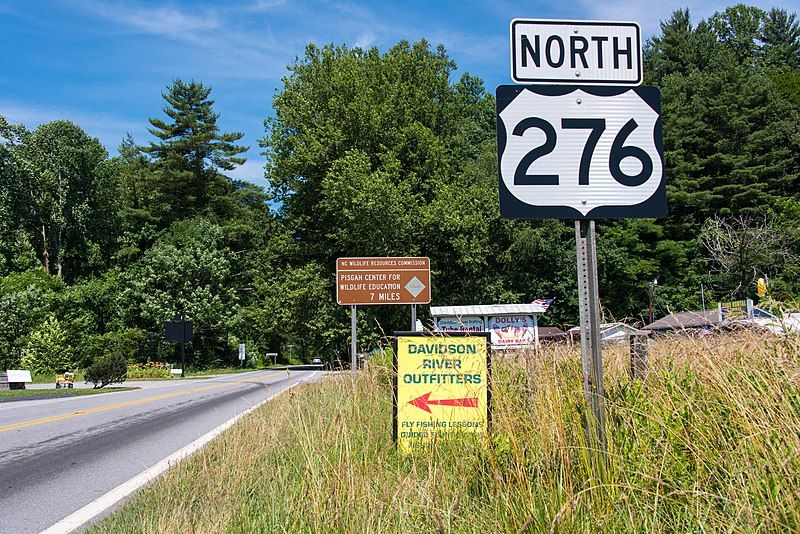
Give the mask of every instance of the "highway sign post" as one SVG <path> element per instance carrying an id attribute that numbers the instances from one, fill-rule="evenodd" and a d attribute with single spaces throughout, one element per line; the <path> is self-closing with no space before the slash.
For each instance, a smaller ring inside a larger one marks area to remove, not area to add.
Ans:
<path id="1" fill-rule="evenodd" d="M 238 357 L 241 365 L 243 366 L 244 362 L 246 358 L 245 348 L 245 344 L 244 343 L 240 343 L 238 347 Z"/>
<path id="2" fill-rule="evenodd" d="M 180 343 L 181 355 L 181 378 L 185 377 L 185 344 L 192 341 L 193 337 L 193 323 L 185 320 L 184 312 L 180 312 L 174 317 L 172 321 L 165 323 L 165 334 L 167 341 Z"/>
<path id="3" fill-rule="evenodd" d="M 491 419 L 491 355 L 489 335 L 485 333 L 452 333 L 445 336 L 438 336 L 414 332 L 395 332 L 394 351 L 394 366 L 397 371 L 394 379 L 393 412 L 393 436 L 399 449 L 404 452 L 411 452 L 438 439 L 445 439 L 452 434 L 482 434 L 488 432 Z"/>
<path id="4" fill-rule="evenodd" d="M 412 305 L 412 331 L 416 322 L 416 304 L 428 304 L 431 300 L 430 261 L 428 257 L 347 257 L 336 259 L 336 287 L 337 303 L 341 305 L 350 305 L 351 313 L 351 369 L 353 376 L 357 367 L 357 305 L 408 304 Z"/>
<path id="5" fill-rule="evenodd" d="M 500 210 L 502 217 L 524 219 L 574 219 L 580 314 L 583 384 L 589 410 L 587 437 L 591 447 L 606 452 L 605 413 L 595 232 L 595 218 L 653 218 L 666 216 L 666 203 L 660 93 L 655 87 L 640 87 L 642 76 L 641 32 L 637 24 L 628 22 L 559 21 L 515 19 L 510 23 L 512 80 L 546 85 L 524 86 L 498 86 L 496 94 Z"/>

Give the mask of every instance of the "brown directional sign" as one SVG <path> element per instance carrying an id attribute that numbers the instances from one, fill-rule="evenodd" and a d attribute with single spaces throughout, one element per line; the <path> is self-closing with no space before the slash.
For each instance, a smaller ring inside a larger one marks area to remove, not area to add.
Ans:
<path id="1" fill-rule="evenodd" d="M 351 257 L 337 259 L 337 303 L 343 305 L 415 304 L 427 304 L 431 301 L 430 280 L 430 260 L 426 257 Z"/>

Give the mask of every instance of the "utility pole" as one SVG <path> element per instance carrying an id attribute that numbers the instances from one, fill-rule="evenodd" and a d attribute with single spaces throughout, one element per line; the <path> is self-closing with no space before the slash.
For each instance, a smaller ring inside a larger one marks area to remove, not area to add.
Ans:
<path id="1" fill-rule="evenodd" d="M 653 305 L 654 293 L 654 289 L 658 282 L 655 277 L 652 282 L 648 286 L 649 304 L 648 309 L 649 307 L 649 322 L 651 325 L 654 321 L 654 314 Z"/>
<path id="2" fill-rule="evenodd" d="M 702 310 L 705 314 L 706 309 L 705 305 L 704 292 L 704 286 L 702 282 L 701 282 L 700 286 L 701 290 L 701 302 Z"/>
<path id="3" fill-rule="evenodd" d="M 180 313 L 181 333 L 182 332 L 180 345 L 181 349 L 181 378 L 185 378 L 185 353 L 186 331 L 186 327 L 185 316 L 182 310 Z"/>

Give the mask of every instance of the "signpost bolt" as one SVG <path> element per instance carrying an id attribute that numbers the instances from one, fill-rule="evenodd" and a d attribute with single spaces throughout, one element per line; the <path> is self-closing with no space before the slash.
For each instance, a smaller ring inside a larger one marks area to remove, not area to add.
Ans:
<path id="1" fill-rule="evenodd" d="M 581 73 L 578 71 L 576 71 L 575 74 L 576 77 L 580 77 Z"/>
<path id="2" fill-rule="evenodd" d="M 577 34 L 578 32 L 578 28 L 574 28 L 573 31 L 573 33 Z"/>
<path id="3" fill-rule="evenodd" d="M 577 100 L 576 98 L 576 102 L 579 106 L 582 102 L 580 98 L 579 97 Z"/>
<path id="4" fill-rule="evenodd" d="M 581 201 L 582 206 L 583 205 L 586 205 L 587 203 L 587 199 L 586 201 L 585 199 Z"/>

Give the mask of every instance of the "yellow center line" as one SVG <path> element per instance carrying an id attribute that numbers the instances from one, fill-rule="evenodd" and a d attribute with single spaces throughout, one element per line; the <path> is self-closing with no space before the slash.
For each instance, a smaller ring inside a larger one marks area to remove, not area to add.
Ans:
<path id="1" fill-rule="evenodd" d="M 217 389 L 233 384 L 238 384 L 252 382 L 259 382 L 260 378 L 252 378 L 243 380 L 227 381 L 219 384 L 159 395 L 113 404 L 50 416 L 3 426 L 0 426 L 0 433 L 8 431 L 15 430 L 46 423 L 61 421 L 77 417 L 111 410 L 129 407 L 156 401 Z"/>

